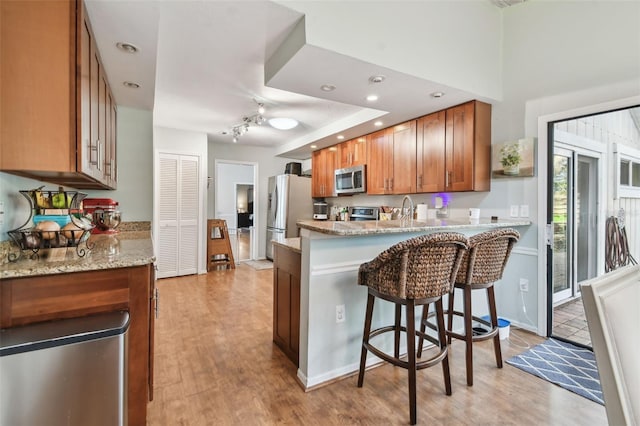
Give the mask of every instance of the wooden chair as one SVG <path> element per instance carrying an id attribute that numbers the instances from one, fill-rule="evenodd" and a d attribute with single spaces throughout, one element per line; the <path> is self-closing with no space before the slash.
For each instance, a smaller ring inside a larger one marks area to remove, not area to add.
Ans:
<path id="1" fill-rule="evenodd" d="M 231 247 L 226 221 L 221 219 L 211 219 L 207 221 L 207 271 L 210 271 L 214 267 L 221 266 L 225 266 L 228 268 L 235 269 L 235 263 Z"/>
<path id="2" fill-rule="evenodd" d="M 443 295 L 451 291 L 453 283 L 467 245 L 467 238 L 457 233 L 437 233 L 413 238 L 395 245 L 380 254 L 372 261 L 361 265 L 359 269 L 358 284 L 368 286 L 368 295 L 358 381 L 358 386 L 362 388 L 368 351 L 390 363 L 408 370 L 410 420 L 412 425 L 416 423 L 416 371 L 442 362 L 446 394 L 451 396 L 451 386 L 442 299 Z M 415 326 L 415 306 L 423 305 L 426 312 L 430 303 L 435 303 L 438 326 L 438 338 L 416 331 Z M 374 302 L 376 297 L 395 303 L 395 324 L 371 331 Z M 370 338 L 386 332 L 394 332 L 394 356 L 390 355 L 377 348 L 369 342 Z M 430 358 L 416 362 L 415 336 L 431 341 L 439 349 Z M 405 332 L 407 336 L 407 360 L 400 359 L 400 332 Z M 406 326 L 401 326 L 401 305 L 406 306 Z"/>
<path id="3" fill-rule="evenodd" d="M 501 279 L 513 246 L 519 239 L 519 233 L 513 229 L 496 229 L 479 234 L 469 238 L 469 248 L 465 253 L 455 280 L 454 288 L 449 297 L 447 337 L 450 344 L 452 337 L 464 340 L 466 344 L 466 373 L 468 386 L 473 386 L 473 342 L 487 340 L 493 338 L 497 367 L 502 369 L 502 360 L 494 288 L 494 282 Z M 478 289 L 486 289 L 487 293 L 490 318 L 490 322 L 472 315 L 471 292 Z M 463 290 L 463 312 L 454 310 L 454 297 L 456 288 Z M 453 333 L 453 315 L 462 316 L 464 321 L 464 329 L 463 334 Z M 490 327 L 490 331 L 485 334 L 473 335 L 472 320 Z M 421 332 L 427 324 L 427 312 L 423 312 Z"/>

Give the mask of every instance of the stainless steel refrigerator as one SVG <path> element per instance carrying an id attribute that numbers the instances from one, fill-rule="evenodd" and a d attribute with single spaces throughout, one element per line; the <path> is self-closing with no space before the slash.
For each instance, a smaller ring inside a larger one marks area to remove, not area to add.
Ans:
<path id="1" fill-rule="evenodd" d="M 266 255 L 267 259 L 273 260 L 272 240 L 280 241 L 284 239 L 298 236 L 297 220 L 306 219 L 311 219 L 313 215 L 313 201 L 311 195 L 311 178 L 290 174 L 269 177 L 268 185 L 267 221 L 266 242 Z"/>

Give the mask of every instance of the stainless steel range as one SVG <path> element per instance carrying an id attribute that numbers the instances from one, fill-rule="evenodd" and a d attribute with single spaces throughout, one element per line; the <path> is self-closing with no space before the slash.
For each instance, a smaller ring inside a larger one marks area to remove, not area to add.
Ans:
<path id="1" fill-rule="evenodd" d="M 378 214 L 379 210 L 378 207 L 351 206 L 353 207 L 349 207 L 349 211 L 350 221 L 378 220 Z"/>

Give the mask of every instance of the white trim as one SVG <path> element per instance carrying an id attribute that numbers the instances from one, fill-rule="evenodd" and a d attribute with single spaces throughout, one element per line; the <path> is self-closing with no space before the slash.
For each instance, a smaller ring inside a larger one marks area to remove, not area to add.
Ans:
<path id="1" fill-rule="evenodd" d="M 522 247 L 514 247 L 512 250 L 512 254 L 526 255 L 529 256 L 538 256 L 538 249 L 534 248 Z"/>
<path id="2" fill-rule="evenodd" d="M 260 245 L 258 229 L 260 225 L 260 217 L 259 188 L 258 184 L 259 168 L 258 162 L 230 160 L 219 159 L 215 159 L 214 164 L 214 193 L 214 197 L 217 196 L 217 182 L 219 178 L 218 174 L 219 164 L 231 164 L 253 166 L 253 182 L 247 184 L 252 184 L 254 188 L 253 194 L 254 210 L 254 218 L 253 227 L 250 232 L 250 238 L 252 239 L 251 256 L 251 260 L 259 260 L 258 255 L 258 248 Z M 215 210 L 211 213 L 215 216 Z"/>
<path id="3" fill-rule="evenodd" d="M 546 281 L 547 269 L 545 230 L 548 197 L 547 188 L 548 172 L 547 168 L 548 152 L 548 123 L 580 116 L 606 112 L 611 110 L 627 108 L 640 104 L 640 95 L 594 104 L 590 100 L 602 93 L 597 89 L 585 93 L 569 94 L 550 98 L 531 101 L 527 103 L 525 115 L 525 124 L 537 119 L 538 154 L 537 162 L 538 172 L 538 223 L 544 225 L 538 227 L 538 246 L 542 254 L 538 256 L 538 277 L 546 277 L 538 281 L 543 284 L 543 288 L 538 290 L 538 335 L 546 336 L 547 325 L 547 285 Z M 564 111 L 537 115 L 540 111 L 558 109 L 558 105 L 577 101 L 588 105 Z M 613 93 L 610 89 L 608 93 Z"/>
<path id="4" fill-rule="evenodd" d="M 346 262 L 332 263 L 321 265 L 316 265 L 312 266 L 311 271 L 311 276 L 318 276 L 346 272 L 357 272 L 361 264 L 365 263 L 371 260 L 369 257 L 368 259 Z"/>

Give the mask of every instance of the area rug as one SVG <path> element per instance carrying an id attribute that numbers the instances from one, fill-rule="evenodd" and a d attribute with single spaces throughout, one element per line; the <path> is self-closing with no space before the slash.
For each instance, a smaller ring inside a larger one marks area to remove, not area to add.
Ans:
<path id="1" fill-rule="evenodd" d="M 274 268 L 273 267 L 273 262 L 268 260 L 253 260 L 244 262 L 247 265 L 257 270 L 270 269 Z"/>
<path id="2" fill-rule="evenodd" d="M 534 347 L 519 355 L 510 358 L 506 362 L 522 370 L 553 383 L 589 399 L 604 405 L 603 397 L 599 379 L 595 357 L 592 351 L 553 339 L 548 340 Z"/>

